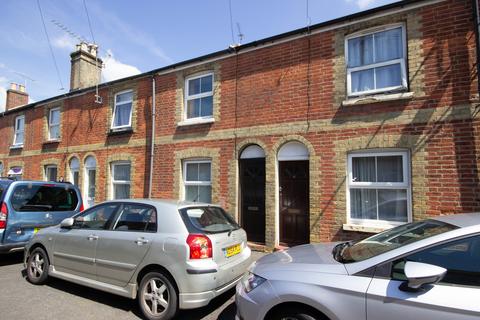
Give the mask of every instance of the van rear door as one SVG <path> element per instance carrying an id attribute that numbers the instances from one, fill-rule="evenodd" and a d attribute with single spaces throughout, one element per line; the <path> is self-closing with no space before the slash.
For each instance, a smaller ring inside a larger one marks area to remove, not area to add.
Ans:
<path id="1" fill-rule="evenodd" d="M 65 184 L 54 184 L 31 182 L 24 182 L 15 184 L 7 202 L 9 211 L 8 224 L 4 239 L 5 243 L 25 242 L 29 240 L 34 233 L 43 228 L 58 224 L 64 219 L 72 216 L 79 211 L 81 204 L 81 200 L 78 191 L 72 186 Z"/>

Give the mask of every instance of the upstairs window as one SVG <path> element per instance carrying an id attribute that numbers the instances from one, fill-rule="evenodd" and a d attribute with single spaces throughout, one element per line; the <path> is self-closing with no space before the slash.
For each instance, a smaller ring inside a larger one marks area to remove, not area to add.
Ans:
<path id="1" fill-rule="evenodd" d="M 357 96 L 397 90 L 407 88 L 407 84 L 405 64 L 406 52 L 405 29 L 404 25 L 396 25 L 370 32 L 365 32 L 351 36 L 346 39 L 347 81 L 347 90 L 349 96 Z"/>
<path id="2" fill-rule="evenodd" d="M 50 109 L 49 114 L 48 123 L 49 129 L 49 140 L 58 140 L 60 137 L 60 108 L 52 108 L 54 109 Z"/>
<path id="3" fill-rule="evenodd" d="M 22 146 L 24 143 L 24 128 L 25 118 L 23 115 L 15 118 L 15 126 L 14 139 L 13 144 L 16 146 Z"/>
<path id="4" fill-rule="evenodd" d="M 185 87 L 186 89 L 186 98 L 185 107 L 186 105 L 185 116 L 186 120 L 202 118 L 212 118 L 213 114 L 213 73 L 204 74 L 204 75 L 187 78 Z"/>
<path id="5" fill-rule="evenodd" d="M 196 160 L 194 161 L 190 160 L 188 161 L 184 161 L 184 170 L 183 174 L 185 190 L 185 201 L 199 202 L 210 203 L 211 201 L 212 186 L 211 185 L 211 160 Z"/>
<path id="6" fill-rule="evenodd" d="M 115 95 L 115 102 L 111 128 L 113 129 L 126 128 L 131 127 L 132 108 L 133 100 L 133 91 L 128 91 L 122 92 Z"/>
<path id="7" fill-rule="evenodd" d="M 130 162 L 125 162 L 116 162 L 112 163 L 112 181 L 113 199 L 126 199 L 130 198 L 130 188 L 131 180 L 130 176 L 131 170 L 131 166 Z"/>
<path id="8" fill-rule="evenodd" d="M 348 171 L 349 177 L 348 181 L 349 203 L 349 219 L 352 224 L 364 224 L 379 223 L 383 224 L 396 225 L 408 222 L 410 219 L 410 196 L 411 188 L 408 171 L 408 154 L 405 150 L 395 152 L 381 152 L 353 153 L 348 156 Z"/>

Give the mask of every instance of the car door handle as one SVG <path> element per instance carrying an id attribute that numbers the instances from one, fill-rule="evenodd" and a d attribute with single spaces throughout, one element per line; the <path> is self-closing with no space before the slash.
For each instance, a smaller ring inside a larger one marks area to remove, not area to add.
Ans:
<path id="1" fill-rule="evenodd" d="M 137 238 L 135 241 L 136 244 L 139 245 L 148 244 L 149 242 L 149 240 L 142 238 Z"/>
<path id="2" fill-rule="evenodd" d="M 98 236 L 96 235 L 89 235 L 87 238 L 89 241 L 98 240 Z"/>

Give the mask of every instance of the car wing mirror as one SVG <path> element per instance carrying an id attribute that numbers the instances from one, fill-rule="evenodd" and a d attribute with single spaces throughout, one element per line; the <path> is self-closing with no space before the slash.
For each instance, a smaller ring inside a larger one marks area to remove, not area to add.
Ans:
<path id="1" fill-rule="evenodd" d="M 72 228 L 72 227 L 74 223 L 74 219 L 72 218 L 67 218 L 63 220 L 62 221 L 60 225 L 61 228 L 69 229 Z"/>
<path id="2" fill-rule="evenodd" d="M 404 272 L 407 279 L 406 286 L 410 291 L 416 291 L 420 289 L 423 285 L 433 284 L 437 283 L 443 279 L 447 271 L 447 269 L 437 266 L 429 264 L 417 262 L 407 261 L 404 268 Z"/>

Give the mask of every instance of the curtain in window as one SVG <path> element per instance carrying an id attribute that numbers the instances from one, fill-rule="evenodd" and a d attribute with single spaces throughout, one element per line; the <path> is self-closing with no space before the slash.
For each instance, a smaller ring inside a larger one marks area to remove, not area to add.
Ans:
<path id="1" fill-rule="evenodd" d="M 114 165 L 114 180 L 117 181 L 130 181 L 130 164 L 118 164 Z"/>
<path id="2" fill-rule="evenodd" d="M 402 156 L 383 156 L 377 158 L 377 174 L 378 182 L 403 182 L 403 163 Z"/>
<path id="3" fill-rule="evenodd" d="M 23 144 L 24 138 L 23 131 L 21 132 L 17 132 L 15 135 L 15 144 Z"/>
<path id="4" fill-rule="evenodd" d="M 93 199 L 95 197 L 96 171 L 95 169 L 88 169 L 88 184 L 89 182 L 88 189 L 88 197 Z"/>
<path id="5" fill-rule="evenodd" d="M 185 187 L 185 200 L 187 201 L 200 202 L 211 203 L 211 186 L 205 186 L 189 185 Z"/>
<path id="6" fill-rule="evenodd" d="M 352 68 L 355 67 L 371 64 L 374 62 L 373 55 L 373 35 L 364 36 L 348 40 L 348 67 Z"/>
<path id="7" fill-rule="evenodd" d="M 377 197 L 375 189 L 351 189 L 350 193 L 350 197 L 351 217 L 355 219 L 370 219 L 377 220 Z"/>
<path id="8" fill-rule="evenodd" d="M 401 58 L 403 56 L 402 33 L 402 28 L 397 28 L 391 30 L 375 33 L 374 38 L 375 36 L 375 62 L 377 63 Z"/>
<path id="9" fill-rule="evenodd" d="M 126 199 L 130 198 L 130 185 L 128 184 L 114 184 L 114 199 Z"/>
<path id="10" fill-rule="evenodd" d="M 60 129 L 58 125 L 54 125 L 56 126 L 50 126 L 50 139 L 58 139 L 60 135 L 59 134 L 59 129 Z"/>
<path id="11" fill-rule="evenodd" d="M 376 182 L 376 176 L 375 157 L 352 157 L 352 180 L 355 182 Z"/>
<path id="12" fill-rule="evenodd" d="M 130 103 L 125 103 L 127 104 L 118 105 L 116 108 L 115 113 L 114 126 L 116 127 L 129 125 L 130 121 L 131 109 L 132 104 Z"/>
<path id="13" fill-rule="evenodd" d="M 407 194 L 406 190 L 378 190 L 378 218 L 381 220 L 393 221 L 402 222 L 407 222 Z"/>

